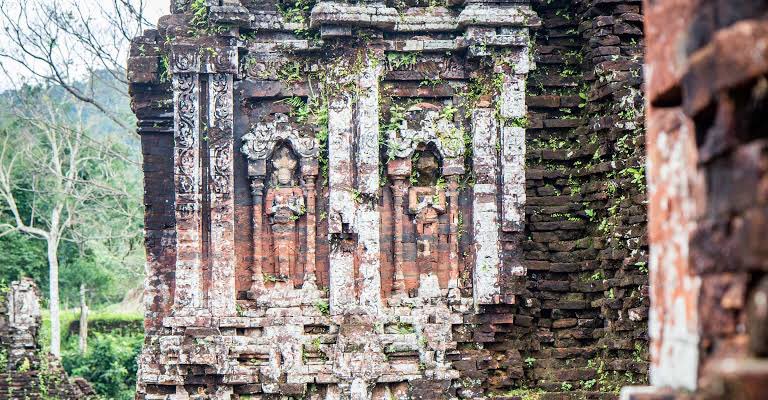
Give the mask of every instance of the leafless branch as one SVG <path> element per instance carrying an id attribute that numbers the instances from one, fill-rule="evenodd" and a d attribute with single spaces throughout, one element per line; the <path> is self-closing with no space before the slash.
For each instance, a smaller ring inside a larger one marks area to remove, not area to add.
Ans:
<path id="1" fill-rule="evenodd" d="M 40 81 L 60 86 L 78 100 L 95 108 L 122 129 L 130 132 L 132 128 L 126 118 L 100 99 L 96 87 L 110 86 L 127 96 L 126 64 L 129 41 L 151 25 L 144 14 L 146 6 L 145 0 L 113 0 L 94 3 L 97 7 L 85 7 L 75 0 L 65 0 L 53 2 L 45 0 L 28 0 L 24 1 L 0 0 L 0 26 L 3 30 L 0 36 L 0 60 L 14 63 L 29 75 Z M 86 75 L 90 81 L 85 84 L 78 84 Z M 107 74 L 110 79 L 102 79 L 101 73 Z"/>

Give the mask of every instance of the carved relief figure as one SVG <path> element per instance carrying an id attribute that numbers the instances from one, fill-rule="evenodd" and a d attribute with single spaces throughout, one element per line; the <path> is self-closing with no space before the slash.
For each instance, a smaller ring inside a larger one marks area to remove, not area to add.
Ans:
<path id="1" fill-rule="evenodd" d="M 272 234 L 272 247 L 277 277 L 281 280 L 289 279 L 291 271 L 296 271 L 298 257 L 299 243 L 297 237 L 296 221 L 306 212 L 306 208 L 302 189 L 298 184 L 296 177 L 298 162 L 289 148 L 285 146 L 281 146 L 275 151 L 271 162 L 273 170 L 270 179 L 270 184 L 265 201 L 266 214 L 270 217 L 270 222 Z"/>
<path id="2" fill-rule="evenodd" d="M 409 212 L 413 215 L 416 224 L 417 244 L 417 265 L 419 266 L 421 279 L 420 293 L 432 296 L 439 295 L 439 286 L 435 280 L 439 260 L 438 253 L 439 231 L 439 215 L 446 213 L 446 200 L 445 189 L 438 185 L 440 165 L 436 155 L 430 151 L 423 151 L 415 163 L 414 168 L 417 173 L 415 185 L 409 189 L 408 206 Z M 430 279 L 434 281 L 430 284 L 424 279 Z"/>
<path id="3" fill-rule="evenodd" d="M 400 225 L 402 210 L 411 215 L 416 229 L 417 251 L 417 265 L 420 271 L 419 294 L 427 297 L 440 296 L 436 267 L 444 262 L 447 274 L 440 277 L 448 279 L 442 286 L 455 290 L 458 286 L 460 256 L 458 250 L 459 226 L 458 197 L 458 178 L 464 173 L 465 127 L 453 117 L 456 109 L 451 102 L 436 103 L 419 103 L 409 107 L 405 113 L 406 117 L 398 127 L 388 130 L 388 174 L 392 181 L 395 228 L 394 237 L 394 264 L 393 293 L 404 294 L 405 261 L 402 255 L 404 234 Z M 444 227 L 438 221 L 442 215 L 447 216 L 443 219 Z M 449 291 L 453 295 L 459 295 L 458 290 Z M 412 172 L 417 173 L 416 178 L 412 179 Z M 409 204 L 403 209 L 404 200 Z M 438 250 L 438 243 L 445 245 Z"/>
<path id="4" fill-rule="evenodd" d="M 274 261 L 278 281 L 284 281 L 291 271 L 298 271 L 297 255 L 299 242 L 296 221 L 306 212 L 306 251 L 301 259 L 304 269 L 304 288 L 316 288 L 315 261 L 315 182 L 318 172 L 317 152 L 319 147 L 317 139 L 305 136 L 292 124 L 288 115 L 277 112 L 270 118 L 252 126 L 248 133 L 243 136 L 242 152 L 248 159 L 248 172 L 251 183 L 253 202 L 252 226 L 253 230 L 253 281 L 249 296 L 255 298 L 264 294 L 264 265 Z M 276 246 L 283 246 L 283 252 L 274 252 Z M 264 198 L 264 188 L 268 189 L 266 194 L 270 198 Z M 267 227 L 273 230 L 270 236 Z M 299 169 L 302 181 L 299 182 Z"/>

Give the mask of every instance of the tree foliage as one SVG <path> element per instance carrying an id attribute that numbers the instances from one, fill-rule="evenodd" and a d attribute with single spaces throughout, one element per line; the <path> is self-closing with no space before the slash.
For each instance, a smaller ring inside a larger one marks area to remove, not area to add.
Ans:
<path id="1" fill-rule="evenodd" d="M 135 119 L 130 111 L 125 64 L 129 41 L 151 25 L 144 15 L 148 0 L 109 0 L 85 4 L 76 0 L 0 0 L 0 73 L 5 73 L 0 88 L 15 88 L 0 94 L 0 276 L 0 282 L 15 280 L 23 276 L 32 277 L 48 295 L 49 312 L 43 333 L 48 350 L 59 356 L 61 332 L 60 303 L 66 308 L 77 303 L 80 284 L 87 288 L 88 303 L 97 306 L 119 301 L 128 290 L 137 287 L 143 275 L 141 160 L 137 137 L 134 133 Z M 132 398 L 136 369 L 135 358 L 141 343 L 141 335 L 120 335 L 104 333 L 95 337 L 86 356 L 77 355 L 69 339 L 64 342 L 64 363 L 70 373 L 87 377 L 104 398 Z"/>
<path id="2" fill-rule="evenodd" d="M 70 374 L 86 378 L 100 395 L 109 399 L 128 400 L 133 398 L 133 393 L 136 382 L 137 365 L 136 360 L 143 342 L 143 335 L 124 336 L 103 334 L 97 334 L 89 342 L 89 351 L 84 355 L 80 355 L 74 345 L 71 350 L 65 350 L 62 360 L 63 366 Z"/>

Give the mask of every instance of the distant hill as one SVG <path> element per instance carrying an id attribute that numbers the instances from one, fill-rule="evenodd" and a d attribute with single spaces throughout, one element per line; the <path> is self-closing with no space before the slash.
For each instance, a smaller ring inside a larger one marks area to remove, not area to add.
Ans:
<path id="1" fill-rule="evenodd" d="M 93 97 L 97 99 L 100 104 L 124 121 L 126 126 L 135 126 L 136 120 L 130 108 L 130 100 L 127 94 L 127 86 L 115 78 L 109 71 L 102 70 L 94 73 L 92 77 L 75 82 L 73 86 L 84 92 L 93 93 Z M 137 135 L 126 132 L 113 121 L 94 107 L 85 107 L 83 113 L 86 120 L 91 127 L 92 134 L 105 136 L 116 135 L 121 136 L 124 143 L 138 150 L 139 142 Z M 47 87 L 43 85 L 35 86 L 28 86 L 17 89 L 9 89 L 0 93 L 0 118 L 17 100 L 21 91 L 34 91 L 44 89 L 48 89 L 51 96 L 64 102 L 76 100 L 64 87 L 58 86 Z M 0 127 L 2 127 L 2 121 L 0 121 Z"/>

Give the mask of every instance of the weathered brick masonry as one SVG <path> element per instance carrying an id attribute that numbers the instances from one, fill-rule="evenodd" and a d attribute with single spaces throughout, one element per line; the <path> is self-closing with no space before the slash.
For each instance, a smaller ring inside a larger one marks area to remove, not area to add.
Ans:
<path id="1" fill-rule="evenodd" d="M 549 398 L 612 398 L 621 385 L 645 381 L 647 291 L 641 83 L 642 16 L 638 1 L 447 2 L 337 3 L 225 1 L 174 1 L 173 13 L 133 43 L 129 65 L 134 110 L 138 117 L 144 157 L 147 250 L 146 343 L 140 361 L 138 398 L 273 398 L 374 399 L 505 398 L 529 394 Z"/>
<path id="2" fill-rule="evenodd" d="M 627 398 L 646 399 L 658 398 L 765 399 L 765 384 L 768 374 L 766 325 L 768 313 L 766 271 L 768 213 L 766 206 L 767 173 L 765 120 L 768 55 L 765 50 L 768 43 L 768 4 L 763 1 L 713 1 L 647 1 L 648 66 L 647 71 L 648 128 L 652 305 L 650 326 L 652 363 L 650 378 L 655 388 L 627 390 Z"/>
<path id="3" fill-rule="evenodd" d="M 535 358 L 533 369 L 525 374 L 528 385 L 551 391 L 574 390 L 616 392 L 622 385 L 645 381 L 647 368 L 646 316 L 648 308 L 646 218 L 644 174 L 644 138 L 641 78 L 643 40 L 641 7 L 638 1 L 542 2 L 534 7 L 543 22 L 543 27 L 535 32 L 537 70 L 529 75 L 527 100 L 531 124 L 527 132 L 527 240 L 523 245 L 528 273 L 524 280 L 527 291 L 518 302 L 525 317 L 517 317 L 517 324 L 530 323 L 528 341 L 514 343 L 526 359 Z"/>
<path id="4" fill-rule="evenodd" d="M 41 320 L 40 298 L 38 289 L 32 280 L 26 278 L 7 286 L 0 287 L 0 399 L 21 399 L 26 400 L 49 399 L 83 399 L 95 394 L 89 384 L 82 378 L 70 379 L 61 367 L 57 359 L 42 351 L 38 338 Z"/>

